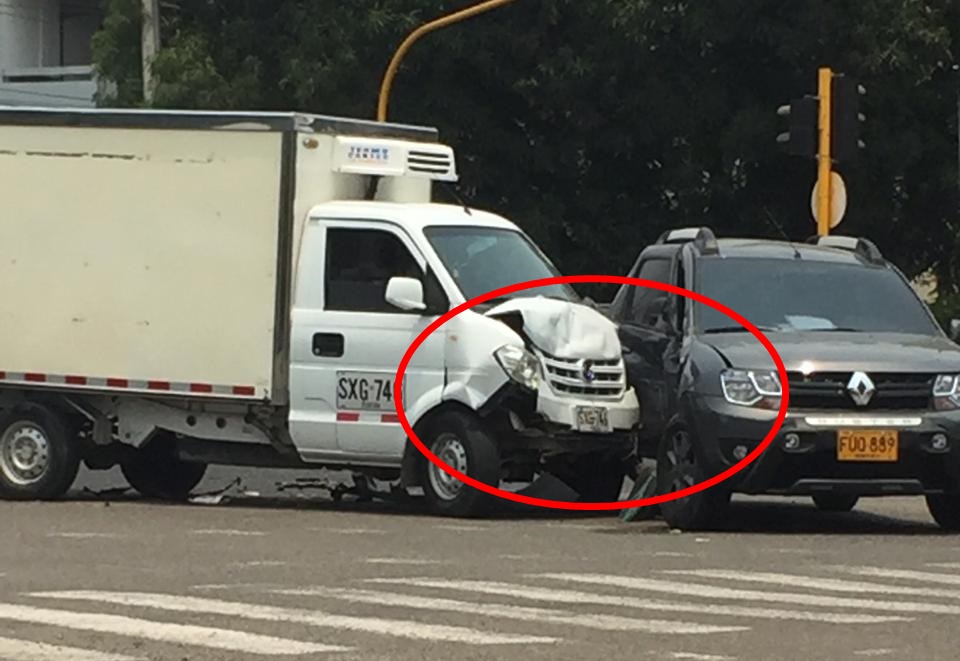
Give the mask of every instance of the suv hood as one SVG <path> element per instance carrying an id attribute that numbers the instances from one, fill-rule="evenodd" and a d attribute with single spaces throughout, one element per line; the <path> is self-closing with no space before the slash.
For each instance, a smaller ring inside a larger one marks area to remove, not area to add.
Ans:
<path id="1" fill-rule="evenodd" d="M 621 348 L 615 324 L 597 311 L 585 305 L 540 296 L 536 297 L 511 299 L 485 312 L 486 316 L 507 322 L 508 318 L 519 316 L 522 320 L 522 330 L 527 339 L 541 351 L 558 358 L 578 359 L 615 360 L 621 358 Z"/>
<path id="2" fill-rule="evenodd" d="M 946 337 L 888 333 L 811 332 L 770 332 L 765 334 L 774 346 L 788 371 L 801 371 L 801 365 L 805 363 L 815 371 L 920 372 L 942 373 L 960 372 L 960 348 Z M 727 335 L 699 335 L 700 341 L 714 348 L 732 367 L 747 368 L 774 368 L 773 361 L 763 346 L 750 334 L 739 333 Z"/>

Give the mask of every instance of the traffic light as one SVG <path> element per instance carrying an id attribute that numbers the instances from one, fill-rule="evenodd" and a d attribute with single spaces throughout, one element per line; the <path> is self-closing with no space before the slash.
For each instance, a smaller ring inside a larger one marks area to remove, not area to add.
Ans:
<path id="1" fill-rule="evenodd" d="M 777 135 L 777 141 L 786 152 L 792 155 L 814 158 L 818 152 L 818 124 L 819 102 L 818 97 L 807 95 L 779 108 L 776 114 L 789 119 L 789 132 Z"/>
<path id="2" fill-rule="evenodd" d="M 832 81 L 831 156 L 835 162 L 842 162 L 854 160 L 860 150 L 866 146 L 860 139 L 860 134 L 865 118 L 860 112 L 860 97 L 865 95 L 866 91 L 856 80 L 843 74 L 834 74 Z"/>

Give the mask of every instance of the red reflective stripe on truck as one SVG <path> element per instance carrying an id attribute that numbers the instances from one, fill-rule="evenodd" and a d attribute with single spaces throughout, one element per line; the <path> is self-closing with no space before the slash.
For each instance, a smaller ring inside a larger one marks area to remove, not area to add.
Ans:
<path id="1" fill-rule="evenodd" d="M 170 391 L 171 387 L 170 382 L 164 381 L 147 381 L 147 389 L 152 390 Z"/>
<path id="2" fill-rule="evenodd" d="M 106 383 L 108 387 L 115 388 L 129 388 L 129 382 L 127 379 L 115 378 L 107 378 Z"/>
<path id="3" fill-rule="evenodd" d="M 46 382 L 47 378 L 45 374 L 29 373 L 24 374 L 24 380 L 28 382 Z"/>
<path id="4" fill-rule="evenodd" d="M 383 423 L 398 424 L 400 421 L 399 415 L 395 414 L 383 414 L 381 417 L 381 422 Z"/>
<path id="5" fill-rule="evenodd" d="M 87 385 L 87 381 L 86 377 L 78 376 L 66 376 L 64 380 L 67 385 Z"/>
<path id="6" fill-rule="evenodd" d="M 205 383 L 174 383 L 163 380 L 136 380 L 118 377 L 92 377 L 76 375 L 55 375 L 39 373 L 29 373 L 0 371 L 0 380 L 12 383 L 40 383 L 52 385 L 60 384 L 98 389 L 116 389 L 158 391 L 176 393 L 187 393 L 241 397 L 255 397 L 257 393 L 255 386 L 227 385 L 216 385 Z"/>
<path id="7" fill-rule="evenodd" d="M 248 386 L 234 386 L 232 390 L 233 394 L 239 396 L 254 396 L 256 392 L 254 387 Z"/>
<path id="8" fill-rule="evenodd" d="M 209 384 L 191 383 L 189 387 L 190 392 L 197 393 L 213 393 L 213 386 Z"/>
<path id="9" fill-rule="evenodd" d="M 336 418 L 338 422 L 358 422 L 360 418 L 359 413 L 351 412 L 338 412 Z"/>

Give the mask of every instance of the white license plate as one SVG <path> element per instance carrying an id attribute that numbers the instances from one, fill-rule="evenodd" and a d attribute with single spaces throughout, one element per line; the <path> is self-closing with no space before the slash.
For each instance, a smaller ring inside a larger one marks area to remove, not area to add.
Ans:
<path id="1" fill-rule="evenodd" d="M 394 386 L 395 374 L 386 372 L 337 372 L 337 410 L 394 410 Z"/>
<path id="2" fill-rule="evenodd" d="M 603 407 L 577 407 L 576 412 L 576 424 L 578 431 L 584 432 L 605 433 L 612 431 L 608 417 L 608 410 Z"/>

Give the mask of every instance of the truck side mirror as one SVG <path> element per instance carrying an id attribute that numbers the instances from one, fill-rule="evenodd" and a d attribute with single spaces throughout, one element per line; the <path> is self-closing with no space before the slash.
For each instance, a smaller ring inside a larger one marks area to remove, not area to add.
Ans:
<path id="1" fill-rule="evenodd" d="M 395 307 L 405 311 L 424 311 L 426 307 L 422 282 L 418 279 L 405 277 L 394 277 L 389 280 L 386 288 L 385 297 L 386 302 Z"/>
<path id="2" fill-rule="evenodd" d="M 951 339 L 955 342 L 960 342 L 960 319 L 952 319 L 949 324 L 949 335 Z"/>

